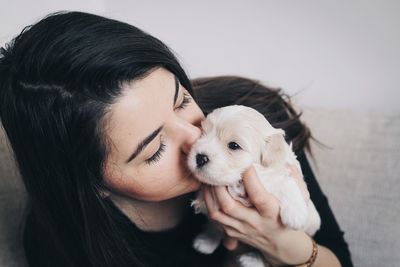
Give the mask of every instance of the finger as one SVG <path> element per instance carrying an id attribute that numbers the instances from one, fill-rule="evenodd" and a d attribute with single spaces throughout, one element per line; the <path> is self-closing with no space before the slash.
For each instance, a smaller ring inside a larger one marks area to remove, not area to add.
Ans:
<path id="1" fill-rule="evenodd" d="M 219 208 L 216 201 L 214 201 L 212 197 L 210 192 L 210 188 L 208 185 L 204 185 L 202 191 L 203 189 L 203 195 L 206 206 L 209 214 L 213 213 L 214 212 L 219 210 Z"/>
<path id="2" fill-rule="evenodd" d="M 212 188 L 218 201 L 218 203 L 222 211 L 228 215 L 237 219 L 241 221 L 248 221 L 252 219 L 257 215 L 254 211 L 254 209 L 249 208 L 244 206 L 244 205 L 237 201 L 233 199 L 227 190 L 226 186 L 216 186 Z"/>
<path id="3" fill-rule="evenodd" d="M 290 175 L 295 180 L 299 187 L 302 193 L 305 200 L 307 201 L 310 197 L 310 195 L 306 184 L 303 178 L 303 175 L 301 171 L 298 167 L 293 164 L 286 164 L 287 168 L 289 169 Z"/>
<path id="4" fill-rule="evenodd" d="M 235 238 L 229 237 L 225 237 L 223 241 L 224 246 L 229 250 L 233 250 L 237 248 L 238 244 L 239 241 Z"/>
<path id="5" fill-rule="evenodd" d="M 240 238 L 242 238 L 246 236 L 246 235 L 238 231 L 235 228 L 225 225 L 224 224 L 223 229 L 225 234 L 226 234 L 225 238 L 231 238 L 235 239 L 240 240 Z"/>
<path id="6" fill-rule="evenodd" d="M 204 196 L 207 208 L 209 212 L 209 216 L 211 219 L 216 221 L 224 225 L 224 226 L 228 226 L 237 230 L 238 231 L 243 232 L 244 228 L 241 222 L 220 211 L 217 207 L 215 197 L 212 196 L 210 187 L 208 187 L 204 189 Z"/>
<path id="7" fill-rule="evenodd" d="M 261 215 L 267 217 L 276 216 L 279 212 L 279 201 L 273 195 L 266 191 L 257 174 L 253 165 L 252 165 L 248 168 L 247 168 L 243 175 L 243 182 L 250 201 L 256 208 Z"/>

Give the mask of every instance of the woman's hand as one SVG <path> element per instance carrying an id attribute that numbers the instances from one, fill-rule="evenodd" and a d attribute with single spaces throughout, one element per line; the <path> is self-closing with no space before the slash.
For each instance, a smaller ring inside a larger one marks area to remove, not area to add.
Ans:
<path id="1" fill-rule="evenodd" d="M 312 244 L 310 239 L 304 232 L 291 230 L 285 227 L 280 220 L 279 211 L 279 201 L 271 194 L 267 192 L 261 183 L 253 166 L 250 166 L 245 172 L 243 176 L 243 181 L 249 200 L 255 206 L 251 207 L 246 207 L 239 202 L 233 199 L 229 194 L 225 186 L 204 186 L 203 189 L 204 196 L 210 218 L 221 224 L 225 231 L 227 237 L 224 241 L 224 245 L 229 249 L 234 249 L 240 241 L 252 246 L 282 262 L 286 264 L 299 264 L 307 260 L 312 250 Z M 301 172 L 294 166 L 288 166 L 293 176 L 298 183 L 306 200 L 310 197 L 306 186 L 302 178 Z"/>

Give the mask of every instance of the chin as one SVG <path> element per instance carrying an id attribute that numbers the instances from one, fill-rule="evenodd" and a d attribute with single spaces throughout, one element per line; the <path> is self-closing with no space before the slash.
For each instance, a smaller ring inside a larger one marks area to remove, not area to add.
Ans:
<path id="1" fill-rule="evenodd" d="M 185 182 L 187 182 L 186 186 L 182 189 L 180 194 L 176 194 L 178 195 L 176 196 L 183 195 L 194 192 L 199 191 L 201 187 L 202 183 L 198 180 L 192 176 L 191 175 L 188 179 L 190 180 Z"/>
<path id="2" fill-rule="evenodd" d="M 192 192 L 200 190 L 202 183 L 196 179 L 193 183 L 188 192 Z"/>

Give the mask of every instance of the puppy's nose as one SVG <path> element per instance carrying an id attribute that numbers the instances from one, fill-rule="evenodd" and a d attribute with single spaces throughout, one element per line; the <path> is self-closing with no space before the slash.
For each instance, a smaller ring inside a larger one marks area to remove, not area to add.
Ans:
<path id="1" fill-rule="evenodd" d="M 206 164 L 209 160 L 209 157 L 208 159 L 207 155 L 202 154 L 198 154 L 196 155 L 196 159 L 197 167 L 199 168 Z"/>

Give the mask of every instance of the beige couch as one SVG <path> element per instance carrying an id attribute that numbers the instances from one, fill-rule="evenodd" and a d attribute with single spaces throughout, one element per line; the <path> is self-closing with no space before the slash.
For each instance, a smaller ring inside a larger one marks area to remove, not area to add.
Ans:
<path id="1" fill-rule="evenodd" d="M 355 266 L 366 267 L 391 267 L 400 266 L 400 132 L 400 114 L 380 114 L 364 112 L 353 112 L 342 110 L 332 110 L 320 108 L 303 108 L 304 112 L 303 120 L 309 125 L 314 135 L 317 139 L 331 148 L 327 149 L 312 142 L 316 162 L 310 161 L 311 165 L 322 188 L 329 198 L 331 206 L 350 246 Z M 0 132 L 0 266 L 24 266 L 24 259 L 19 240 L 18 231 L 22 226 L 20 219 L 23 209 L 26 195 L 8 153 L 3 134 Z"/>

